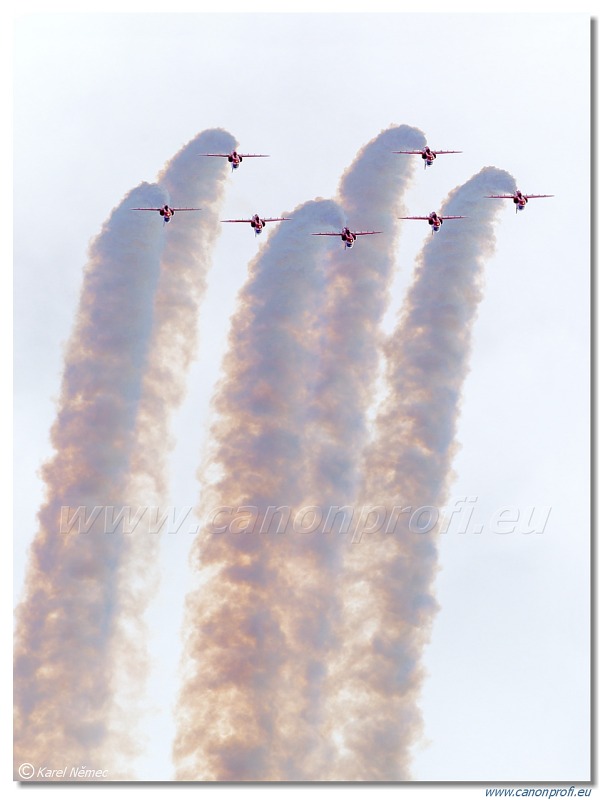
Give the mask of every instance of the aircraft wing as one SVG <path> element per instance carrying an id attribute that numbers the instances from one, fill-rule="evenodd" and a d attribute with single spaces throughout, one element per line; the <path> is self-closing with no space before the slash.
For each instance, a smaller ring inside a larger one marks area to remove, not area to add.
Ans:
<path id="1" fill-rule="evenodd" d="M 536 198 L 553 197 L 553 195 L 549 195 L 547 194 L 543 195 L 537 194 L 531 194 L 529 195 L 523 195 L 524 197 L 529 198 Z"/>
<path id="2" fill-rule="evenodd" d="M 413 154 L 422 155 L 424 151 L 422 150 L 404 150 L 400 151 L 393 151 L 394 153 L 401 154 Z M 462 153 L 462 151 L 450 150 L 431 150 L 431 154 L 432 153 L 437 155 L 440 154 Z"/>
<path id="3" fill-rule="evenodd" d="M 221 220 L 221 222 L 231 222 L 251 223 L 255 221 L 251 219 L 250 219 L 229 219 L 225 220 Z"/>
<path id="4" fill-rule="evenodd" d="M 183 207 L 179 207 L 171 208 L 170 206 L 170 210 L 174 212 L 179 211 L 197 211 L 204 210 L 201 208 Z M 158 208 L 148 208 L 137 207 L 129 210 L 140 210 L 147 211 L 164 212 L 164 207 Z"/>
<path id="5" fill-rule="evenodd" d="M 238 153 L 241 158 L 261 157 L 270 157 L 269 155 L 263 154 L 244 154 Z"/>
<path id="6" fill-rule="evenodd" d="M 463 215 L 438 215 L 440 219 L 445 220 L 467 218 Z M 428 216 L 404 216 L 397 219 L 420 220 L 428 220 L 431 218 Z"/>
<path id="7" fill-rule="evenodd" d="M 283 221 L 289 220 L 291 218 L 262 218 L 264 222 L 268 222 Z"/>
<path id="8" fill-rule="evenodd" d="M 232 153 L 221 153 L 223 154 L 217 153 L 204 153 L 200 154 L 196 154 L 200 156 L 217 157 L 224 157 L 228 158 L 231 154 Z"/>
<path id="9" fill-rule="evenodd" d="M 506 194 L 502 195 L 491 195 L 485 196 L 486 198 L 505 199 L 512 199 L 516 196 L 514 195 L 509 194 Z"/>
<path id="10" fill-rule="evenodd" d="M 360 231 L 362 232 L 355 231 L 351 231 L 351 233 L 356 236 L 361 235 L 368 235 L 382 233 L 381 231 Z M 333 232 L 321 232 L 319 233 L 312 233 L 312 235 L 333 236 L 342 237 L 340 236 L 345 235 L 341 232 L 337 233 Z"/>

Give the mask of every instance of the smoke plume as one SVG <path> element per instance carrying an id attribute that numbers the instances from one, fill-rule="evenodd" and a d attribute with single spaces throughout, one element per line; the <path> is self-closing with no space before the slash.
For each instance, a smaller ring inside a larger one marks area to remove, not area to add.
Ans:
<path id="1" fill-rule="evenodd" d="M 165 244 L 161 259 L 161 267 L 154 305 L 154 317 L 149 356 L 137 421 L 137 435 L 139 442 L 132 468 L 133 478 L 147 481 L 141 490 L 165 499 L 167 474 L 166 458 L 170 451 L 172 439 L 170 425 L 172 413 L 183 402 L 190 365 L 196 355 L 198 346 L 198 320 L 215 243 L 220 231 L 219 218 L 229 172 L 227 159 L 200 158 L 198 153 L 208 151 L 231 152 L 236 143 L 232 135 L 220 128 L 202 132 L 181 149 L 167 164 L 158 177 L 158 182 L 168 193 L 172 206 L 201 207 L 199 212 L 176 212 L 166 231 Z"/>
<path id="2" fill-rule="evenodd" d="M 250 267 L 250 276 L 239 296 L 221 382 L 214 401 L 218 418 L 213 430 L 215 444 L 210 461 L 221 472 L 204 498 L 204 508 L 223 509 L 193 551 L 194 567 L 201 570 L 202 584 L 188 599 L 185 675 L 179 703 L 180 730 L 174 749 L 178 780 L 274 780 L 280 778 L 277 753 L 280 736 L 278 698 L 272 694 L 273 678 L 284 662 L 281 653 L 287 648 L 288 601 L 274 605 L 271 589 L 289 553 L 289 538 L 279 533 L 281 518 L 270 509 L 297 506 L 305 494 L 304 429 L 314 373 L 318 315 L 325 284 L 320 252 L 324 243 L 310 235 L 319 226 L 342 226 L 342 213 L 332 201 L 313 201 L 296 208 L 289 221 L 280 224 Z"/>
<path id="3" fill-rule="evenodd" d="M 368 411 L 373 401 L 382 340 L 380 324 L 388 303 L 391 280 L 395 271 L 398 226 L 395 213 L 416 169 L 416 159 L 396 156 L 391 152 L 399 148 L 420 149 L 426 143 L 422 132 L 407 126 L 391 126 L 362 148 L 340 181 L 337 199 L 344 211 L 347 225 L 353 230 L 379 230 L 381 234 L 358 237 L 352 250 L 333 240 L 324 243 L 327 282 L 323 309 L 320 315 L 320 347 L 316 357 L 314 387 L 310 398 L 304 450 L 308 465 L 304 504 L 321 518 L 317 529 L 304 535 L 294 535 L 293 550 L 295 558 L 288 560 L 279 573 L 281 583 L 275 592 L 275 602 L 286 596 L 291 634 L 286 652 L 287 677 L 279 682 L 275 676 L 275 691 L 279 686 L 281 717 L 289 710 L 289 719 L 283 725 L 283 771 L 290 780 L 312 780 L 333 761 L 332 743 L 319 732 L 323 721 L 325 681 L 335 642 L 333 631 L 340 609 L 340 596 L 334 589 L 341 574 L 341 550 L 346 538 L 337 535 L 358 492 L 362 451 L 368 436 Z"/>
<path id="4" fill-rule="evenodd" d="M 51 436 L 56 455 L 42 469 L 47 498 L 39 513 L 39 529 L 32 546 L 23 602 L 18 608 L 15 649 L 15 764 L 85 764 L 102 768 L 109 734 L 106 715 L 111 702 L 114 621 L 126 602 L 118 591 L 118 567 L 128 543 L 121 534 L 106 534 L 103 509 L 122 505 L 135 441 L 133 434 L 152 327 L 153 299 L 158 278 L 163 231 L 151 215 L 134 215 L 129 209 L 134 205 L 162 205 L 167 201 L 163 189 L 146 183 L 133 190 L 114 211 L 91 247 L 74 329 L 67 347 L 61 393 Z"/>
<path id="5" fill-rule="evenodd" d="M 168 194 L 171 206 L 201 208 L 193 212 L 176 212 L 169 225 L 164 225 L 158 213 L 154 220 L 156 226 L 164 229 L 164 242 L 153 308 L 153 323 L 137 414 L 132 455 L 125 497 L 129 505 L 147 515 L 131 536 L 128 549 L 119 563 L 118 593 L 131 613 L 122 612 L 116 620 L 114 678 L 114 701 L 111 716 L 113 729 L 128 731 L 131 746 L 119 754 L 125 766 L 145 749 L 144 714 L 149 707 L 144 676 L 149 670 L 148 635 L 144 613 L 158 590 L 160 581 L 161 537 L 144 534 L 147 527 L 168 503 L 168 461 L 172 444 L 170 427 L 174 413 L 184 398 L 190 366 L 198 347 L 198 326 L 215 242 L 220 231 L 219 217 L 229 173 L 227 159 L 200 158 L 198 154 L 208 150 L 228 153 L 235 145 L 235 139 L 224 130 L 215 129 L 202 132 L 185 145 L 166 165 L 158 177 L 159 184 Z"/>
<path id="6" fill-rule="evenodd" d="M 484 263 L 493 250 L 495 210 L 482 198 L 486 193 L 513 190 L 514 181 L 508 173 L 488 167 L 450 194 L 442 213 L 467 215 L 468 219 L 444 226 L 438 234 L 430 237 L 417 261 L 416 272 L 395 331 L 387 343 L 387 393 L 375 424 L 375 439 L 367 449 L 357 506 L 375 508 L 369 533 L 346 549 L 340 592 L 345 604 L 342 624 L 337 636 L 338 656 L 330 667 L 330 736 L 337 740 L 339 756 L 327 776 L 332 780 L 397 781 L 410 778 L 410 749 L 422 733 L 418 699 L 423 677 L 421 658 L 437 607 L 433 587 L 437 566 L 437 530 L 425 530 L 430 511 L 445 503 L 449 487 L 463 381 L 468 371 L 472 327 L 482 295 Z M 373 520 L 380 517 L 381 524 L 377 530 Z"/>

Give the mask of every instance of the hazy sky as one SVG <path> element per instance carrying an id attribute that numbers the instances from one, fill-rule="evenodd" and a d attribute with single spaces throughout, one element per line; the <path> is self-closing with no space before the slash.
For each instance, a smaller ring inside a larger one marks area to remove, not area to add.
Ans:
<path id="1" fill-rule="evenodd" d="M 590 116 L 590 20 L 587 14 L 329 13 L 180 14 L 170 13 L 17 14 L 14 39 L 15 539 L 15 599 L 19 599 L 25 564 L 43 494 L 37 470 L 51 454 L 48 434 L 55 415 L 65 344 L 71 331 L 89 245 L 112 210 L 141 181 L 153 182 L 168 159 L 203 129 L 222 126 L 238 140 L 242 151 L 270 153 L 270 159 L 245 162 L 229 179 L 223 216 L 279 215 L 310 199 L 333 197 L 341 175 L 361 147 L 393 122 L 421 128 L 432 148 L 463 150 L 461 155 L 441 156 L 431 170 L 418 165 L 413 186 L 393 216 L 436 211 L 449 192 L 487 165 L 509 171 L 523 192 L 553 194 L 554 198 L 532 201 L 522 215 L 507 203 L 497 227 L 497 248 L 487 266 L 485 294 L 474 330 L 471 369 L 465 386 L 450 507 L 475 508 L 466 533 L 462 533 L 461 514 L 440 539 L 439 613 L 425 658 L 428 675 L 422 695 L 426 739 L 416 751 L 414 773 L 417 781 L 579 781 L 589 779 L 589 602 Z M 217 245 L 199 325 L 201 348 L 190 375 L 188 396 L 173 425 L 177 443 L 171 462 L 172 505 L 196 506 L 200 489 L 196 476 L 205 438 L 209 400 L 220 368 L 230 317 L 250 260 L 264 244 L 244 226 L 225 226 Z M 138 765 L 141 779 L 170 780 L 171 704 L 174 700 L 182 593 L 189 541 L 174 536 L 162 550 L 166 578 L 153 609 L 157 666 L 152 688 L 158 712 L 147 759 Z M 415 256 L 430 232 L 421 223 L 403 223 L 396 277 L 385 328 L 390 331 L 412 273 Z M 508 508 L 506 519 L 547 519 L 543 534 L 496 533 L 491 520 Z M 370 220 L 349 220 L 356 227 L 370 226 Z"/>

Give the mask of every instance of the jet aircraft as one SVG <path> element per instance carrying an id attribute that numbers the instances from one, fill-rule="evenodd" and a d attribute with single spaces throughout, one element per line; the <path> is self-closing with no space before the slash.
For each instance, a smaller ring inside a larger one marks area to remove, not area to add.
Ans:
<path id="1" fill-rule="evenodd" d="M 337 236 L 341 238 L 345 247 L 349 248 L 353 247 L 355 241 L 357 236 L 370 235 L 382 233 L 381 231 L 351 231 L 348 227 L 344 227 L 340 233 L 330 232 L 322 232 L 314 233 L 311 235 L 322 236 Z"/>
<path id="2" fill-rule="evenodd" d="M 407 154 L 420 155 L 424 161 L 425 168 L 428 166 L 432 166 L 437 155 L 444 154 L 460 153 L 463 151 L 447 150 L 431 150 L 427 145 L 421 150 L 410 150 L 392 151 L 397 154 Z"/>
<path id="3" fill-rule="evenodd" d="M 488 195 L 487 198 L 502 199 L 512 199 L 515 204 L 516 212 L 524 210 L 526 205 L 527 205 L 528 199 L 551 197 L 554 195 L 546 195 L 524 194 L 517 189 L 514 194 Z"/>
<path id="4" fill-rule="evenodd" d="M 162 216 L 164 220 L 164 224 L 169 223 L 171 219 L 175 212 L 186 211 L 199 211 L 203 209 L 199 208 L 171 208 L 167 204 L 160 208 L 132 208 L 131 210 L 153 211 L 158 212 Z"/>
<path id="5" fill-rule="evenodd" d="M 198 155 L 210 157 L 220 157 L 227 158 L 232 167 L 232 170 L 238 169 L 244 157 L 245 158 L 270 157 L 265 154 L 241 154 L 234 150 L 229 153 L 204 153 Z"/>
<path id="6" fill-rule="evenodd" d="M 254 230 L 256 235 L 260 235 L 267 222 L 286 221 L 291 218 L 260 218 L 258 214 L 255 214 L 251 219 L 235 219 L 221 220 L 221 222 L 226 222 L 231 223 L 235 222 L 242 223 L 249 223 Z"/>
<path id="7" fill-rule="evenodd" d="M 444 220 L 467 218 L 465 216 L 449 215 L 439 215 L 434 211 L 429 214 L 429 216 L 411 216 L 399 217 L 399 219 L 418 220 L 426 220 L 432 228 L 432 234 L 438 232 L 443 223 Z"/>

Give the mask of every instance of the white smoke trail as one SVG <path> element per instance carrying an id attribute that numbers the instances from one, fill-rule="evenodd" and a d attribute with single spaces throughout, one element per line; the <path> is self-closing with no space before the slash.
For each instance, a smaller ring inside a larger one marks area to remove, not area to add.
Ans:
<path id="1" fill-rule="evenodd" d="M 418 700 L 423 675 L 421 657 L 437 606 L 432 588 L 437 565 L 436 532 L 419 533 L 403 509 L 437 508 L 445 502 L 449 485 L 463 381 L 469 367 L 472 326 L 482 294 L 483 267 L 494 246 L 493 221 L 497 212 L 482 197 L 489 192 L 511 191 L 514 181 L 509 174 L 490 166 L 451 193 L 443 209 L 445 213 L 468 215 L 462 224 L 446 226 L 428 241 L 418 260 L 414 281 L 406 298 L 399 323 L 386 348 L 388 393 L 376 422 L 376 437 L 366 454 L 363 483 L 356 505 L 375 507 L 382 516 L 382 528 L 348 547 L 344 564 L 346 573 L 339 589 L 346 608 L 338 639 L 339 656 L 332 666 L 329 682 L 332 693 L 329 733 L 338 743 L 339 756 L 329 773 L 330 780 L 394 781 L 410 778 L 410 748 L 417 740 L 422 728 Z"/>
<path id="2" fill-rule="evenodd" d="M 185 677 L 179 702 L 179 733 L 174 749 L 178 780 L 281 780 L 278 751 L 280 735 L 278 699 L 272 692 L 274 677 L 281 666 L 289 635 L 287 598 L 275 604 L 272 590 L 289 554 L 289 538 L 278 533 L 279 514 L 259 532 L 269 507 L 298 507 L 305 489 L 304 429 L 314 372 L 318 316 L 325 279 L 321 263 L 322 242 L 310 235 L 318 226 L 343 224 L 341 212 L 332 201 L 310 201 L 297 209 L 279 226 L 250 267 L 250 277 L 241 292 L 230 336 L 230 346 L 214 405 L 220 417 L 213 430 L 215 441 L 213 460 L 223 473 L 204 499 L 204 508 L 223 508 L 218 521 L 226 532 L 213 534 L 210 528 L 194 549 L 195 568 L 202 570 L 205 581 L 188 599 Z"/>
<path id="3" fill-rule="evenodd" d="M 319 361 L 316 394 L 313 404 L 313 417 L 316 425 L 311 444 L 314 464 L 309 493 L 318 493 L 325 501 L 325 488 L 329 487 L 333 501 L 353 501 L 358 483 L 358 454 L 366 440 L 366 412 L 372 401 L 381 345 L 380 324 L 389 299 L 390 286 L 395 266 L 398 226 L 395 215 L 401 198 L 411 182 L 416 164 L 416 159 L 402 159 L 391 152 L 400 147 L 416 149 L 425 145 L 425 138 L 421 132 L 407 126 L 394 126 L 384 131 L 362 149 L 341 180 L 337 199 L 344 209 L 349 225 L 384 231 L 379 235 L 358 239 L 353 250 L 344 252 L 339 248 L 329 256 L 327 302 L 324 314 L 323 346 Z"/>
<path id="4" fill-rule="evenodd" d="M 68 344 L 58 413 L 51 434 L 56 454 L 43 468 L 47 497 L 39 515 L 40 527 L 32 546 L 23 602 L 18 606 L 15 649 L 15 722 L 14 767 L 23 762 L 60 768 L 68 763 L 106 768 L 107 753 L 123 743 L 111 740 L 106 718 L 111 702 L 114 622 L 118 613 L 125 610 L 125 599 L 118 596 L 118 566 L 129 544 L 122 535 L 105 533 L 103 508 L 122 505 L 135 441 L 133 434 L 152 325 L 153 299 L 158 277 L 163 233 L 150 216 L 131 214 L 132 205 L 162 205 L 167 201 L 163 189 L 145 183 L 131 192 L 111 215 L 97 239 L 91 245 L 74 331 Z M 77 507 L 93 522 L 79 534 L 77 523 L 66 533 Z"/>
<path id="5" fill-rule="evenodd" d="M 168 502 L 168 463 L 172 438 L 170 427 L 173 415 L 184 397 L 190 365 L 196 354 L 198 323 L 214 246 L 220 230 L 219 218 L 229 172 L 227 160 L 200 158 L 198 154 L 206 150 L 228 152 L 235 147 L 235 139 L 224 130 L 212 129 L 198 134 L 167 163 L 157 179 L 168 195 L 172 206 L 202 208 L 199 212 L 176 212 L 169 225 L 164 225 L 158 213 L 154 218 L 155 227 L 163 230 L 164 243 L 154 304 L 153 324 L 137 416 L 129 478 L 125 496 L 130 507 L 146 515 L 131 537 L 126 557 L 121 559 L 118 574 L 118 592 L 130 614 L 121 613 L 116 623 L 115 651 L 119 660 L 114 666 L 114 706 L 111 716 L 113 730 L 127 729 L 131 746 L 119 752 L 125 768 L 144 749 L 146 742 L 144 729 L 148 713 L 154 706 L 144 679 L 150 668 L 146 611 L 160 584 L 161 536 L 147 535 L 149 522 L 158 514 L 159 519 Z"/>
<path id="6" fill-rule="evenodd" d="M 133 473 L 149 481 L 148 490 L 162 498 L 167 495 L 166 480 L 167 470 L 165 462 L 170 450 L 171 435 L 169 428 L 173 411 L 180 405 L 184 396 L 189 367 L 197 352 L 197 333 L 200 308 L 205 293 L 213 249 L 220 230 L 219 218 L 229 171 L 226 159 L 201 159 L 198 154 L 208 149 L 226 152 L 234 149 L 235 141 L 231 134 L 221 129 L 211 129 L 201 133 L 184 146 L 167 164 L 158 177 L 158 182 L 167 192 L 174 206 L 202 207 L 200 212 L 176 213 L 165 231 L 165 245 L 161 260 L 161 270 L 155 299 L 154 318 L 148 368 L 145 375 L 138 420 L 138 436 L 140 440 L 132 467 Z M 156 224 L 162 224 L 158 216 Z"/>
<path id="7" fill-rule="evenodd" d="M 337 197 L 352 230 L 380 230 L 381 234 L 358 238 L 352 250 L 342 248 L 339 242 L 322 243 L 327 252 L 325 304 L 320 316 L 321 329 L 314 390 L 311 396 L 305 448 L 308 461 L 305 506 L 320 508 L 321 526 L 313 533 L 295 537 L 294 556 L 284 574 L 285 580 L 275 595 L 287 593 L 292 636 L 286 653 L 296 680 L 287 679 L 281 683 L 281 709 L 290 708 L 290 720 L 285 726 L 290 734 L 283 755 L 284 770 L 290 780 L 313 780 L 322 775 L 332 761 L 334 744 L 319 732 L 324 708 L 324 685 L 332 648 L 337 646 L 332 631 L 339 613 L 338 594 L 332 589 L 339 579 L 341 551 L 346 539 L 336 533 L 345 521 L 345 512 L 335 514 L 336 509 L 350 508 L 354 502 L 360 477 L 361 454 L 368 438 L 368 410 L 373 401 L 381 346 L 381 320 L 388 304 L 390 285 L 395 270 L 398 225 L 396 215 L 400 200 L 412 180 L 417 160 L 401 158 L 391 152 L 399 148 L 420 149 L 426 144 L 422 132 L 404 125 L 389 127 L 362 148 L 342 178 Z"/>

